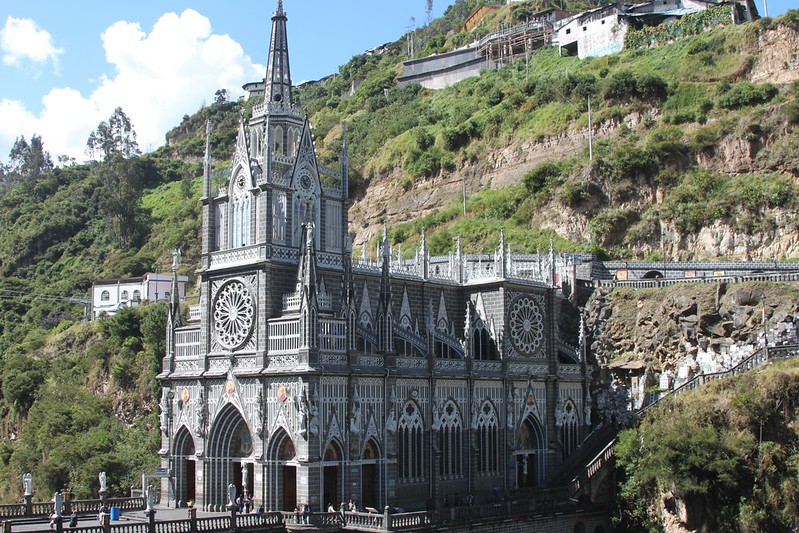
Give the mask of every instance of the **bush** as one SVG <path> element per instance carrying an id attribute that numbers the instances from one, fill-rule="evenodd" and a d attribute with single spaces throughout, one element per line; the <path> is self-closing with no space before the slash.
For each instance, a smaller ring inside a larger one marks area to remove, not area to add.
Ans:
<path id="1" fill-rule="evenodd" d="M 769 102 L 778 94 L 779 90 L 775 85 L 769 84 L 756 85 L 749 82 L 742 82 L 734 84 L 730 89 L 719 96 L 718 101 L 719 106 L 725 109 L 736 109 L 747 106 L 752 106 Z"/>
<path id="2" fill-rule="evenodd" d="M 545 189 L 556 181 L 560 176 L 561 171 L 558 165 L 552 162 L 546 162 L 536 167 L 525 174 L 522 179 L 522 183 L 529 194 L 533 195 L 538 193 Z"/>

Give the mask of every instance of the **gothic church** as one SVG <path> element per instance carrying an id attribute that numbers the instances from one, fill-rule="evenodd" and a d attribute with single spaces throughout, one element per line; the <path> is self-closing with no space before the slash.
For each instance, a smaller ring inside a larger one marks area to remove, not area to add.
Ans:
<path id="1" fill-rule="evenodd" d="M 589 431 L 591 423 L 590 368 L 576 327 L 571 344 L 559 326 L 566 313 L 573 313 L 574 268 L 568 260 L 553 253 L 525 256 L 511 253 L 503 238 L 494 253 L 470 255 L 458 248 L 444 257 L 429 257 L 424 239 L 412 260 L 392 251 L 385 232 L 377 259 L 354 256 L 348 232 L 348 160 L 346 140 L 341 145 L 340 168 L 328 168 L 317 163 L 311 130 L 292 94 L 285 12 L 280 0 L 273 18 L 263 102 L 240 127 L 228 184 L 214 190 L 207 155 L 203 193 L 202 262 L 198 270 L 202 297 L 182 325 L 177 301 L 171 302 L 167 326 L 167 349 L 161 375 L 161 458 L 171 477 L 163 480 L 162 493 L 181 505 L 193 500 L 200 509 L 223 510 L 230 482 L 267 510 L 291 510 L 307 501 L 317 511 L 354 498 L 360 507 L 398 506 L 412 511 L 471 494 L 477 502 L 501 491 L 545 486 Z"/>

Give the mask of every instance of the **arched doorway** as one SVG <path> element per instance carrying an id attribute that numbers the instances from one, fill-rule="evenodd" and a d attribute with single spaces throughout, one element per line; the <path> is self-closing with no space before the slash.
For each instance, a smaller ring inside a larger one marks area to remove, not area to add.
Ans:
<path id="1" fill-rule="evenodd" d="M 332 505 L 334 509 L 338 509 L 340 504 L 344 499 L 343 491 L 338 490 L 342 485 L 342 480 L 341 476 L 343 469 L 342 467 L 343 449 L 340 443 L 335 440 L 331 440 L 326 446 L 323 458 L 323 501 L 320 503 L 325 506 L 324 510 L 326 510 L 328 505 Z"/>
<path id="2" fill-rule="evenodd" d="M 297 505 L 297 473 L 296 450 L 292 439 L 284 429 L 280 428 L 274 433 L 268 448 L 267 472 L 268 480 L 266 499 L 269 509 L 292 511 Z"/>
<path id="3" fill-rule="evenodd" d="M 652 270 L 654 271 L 649 271 L 645 273 L 642 277 L 642 279 L 661 279 L 664 277 L 662 272 L 658 271 Z"/>
<path id="4" fill-rule="evenodd" d="M 538 486 L 543 480 L 545 475 L 545 439 L 539 420 L 531 415 L 528 415 L 521 424 L 517 436 L 517 448 L 514 454 L 516 461 L 516 487 L 521 488 L 530 488 Z"/>
<path id="5" fill-rule="evenodd" d="M 184 424 L 177 432 L 174 439 L 172 452 L 173 458 L 173 469 L 175 486 L 174 489 L 174 497 L 177 502 L 181 502 L 177 506 L 185 505 L 189 501 L 194 501 L 196 496 L 195 479 L 196 468 L 195 459 L 195 447 L 193 438 Z"/>
<path id="6" fill-rule="evenodd" d="M 248 426 L 239 411 L 231 403 L 224 407 L 216 418 L 210 433 L 207 450 L 205 495 L 206 510 L 224 510 L 227 503 L 227 485 L 233 483 L 237 488 L 237 496 L 245 491 L 252 492 L 252 464 L 251 457 L 253 450 L 253 440 Z M 242 470 L 242 464 L 245 465 L 246 474 Z"/>
<path id="7" fill-rule="evenodd" d="M 361 484 L 362 503 L 363 507 L 368 507 L 380 509 L 380 476 L 379 465 L 380 453 L 379 448 L 374 439 L 370 438 L 367 441 L 362 451 Z"/>

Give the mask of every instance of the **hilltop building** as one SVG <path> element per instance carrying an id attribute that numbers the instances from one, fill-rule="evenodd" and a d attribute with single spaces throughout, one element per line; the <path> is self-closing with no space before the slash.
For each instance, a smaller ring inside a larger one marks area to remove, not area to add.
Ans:
<path id="1" fill-rule="evenodd" d="M 386 231 L 376 257 L 354 258 L 348 227 L 349 162 L 345 127 L 338 169 L 319 165 L 309 124 L 292 96 L 286 16 L 280 0 L 273 15 L 263 103 L 255 106 L 251 117 L 240 125 L 228 185 L 213 187 L 207 154 L 203 192 L 202 262 L 198 270 L 202 295 L 182 325 L 174 288 L 167 324 L 167 348 L 161 375 L 161 458 L 172 477 L 161 488 L 175 502 L 193 501 L 200 509 L 221 510 L 227 503 L 230 482 L 268 509 L 290 510 L 307 501 L 316 511 L 354 498 L 360 507 L 420 509 L 471 495 L 480 502 L 503 491 L 544 486 L 557 476 L 592 428 L 591 365 L 587 364 L 575 300 L 576 270 L 574 258 L 554 254 L 515 255 L 503 240 L 492 254 L 464 255 L 459 245 L 447 256 L 430 258 L 424 238 L 411 260 L 389 245 Z"/>
<path id="2" fill-rule="evenodd" d="M 631 30 L 671 23 L 686 15 L 699 12 L 712 7 L 727 5 L 732 7 L 728 23 L 735 24 L 753 21 L 759 17 L 754 0 L 651 0 L 633 4 L 618 3 L 610 4 L 577 14 L 554 9 L 543 11 L 515 26 L 503 27 L 460 49 L 404 62 L 402 75 L 397 79 L 398 84 L 419 83 L 429 89 L 445 88 L 464 79 L 479 75 L 482 70 L 502 67 L 515 59 L 522 58 L 545 46 L 557 46 L 562 55 L 576 55 L 581 58 L 619 53 L 623 48 L 625 35 Z M 496 6 L 480 6 L 470 14 L 462 29 L 470 31 L 486 16 L 500 8 Z"/>
<path id="3" fill-rule="evenodd" d="M 103 314 L 112 315 L 122 308 L 138 306 L 144 299 L 151 302 L 160 301 L 171 301 L 172 275 L 147 272 L 141 277 L 97 280 L 92 284 L 92 320 L 96 320 Z M 177 295 L 180 301 L 185 299 L 188 276 L 177 276 Z"/>

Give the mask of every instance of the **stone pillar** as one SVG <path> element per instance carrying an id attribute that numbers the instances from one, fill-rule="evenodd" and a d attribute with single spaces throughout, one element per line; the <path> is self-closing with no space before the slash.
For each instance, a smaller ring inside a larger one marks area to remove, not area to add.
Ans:
<path id="1" fill-rule="evenodd" d="M 24 507 L 25 505 L 24 514 L 26 516 L 30 516 L 33 514 L 32 505 L 32 496 L 31 494 L 27 494 L 25 495 L 24 496 Z"/>
<path id="2" fill-rule="evenodd" d="M 110 533 L 111 529 L 110 524 L 110 514 L 108 513 L 101 513 L 100 516 L 101 525 L 103 532 L 104 533 Z"/>

